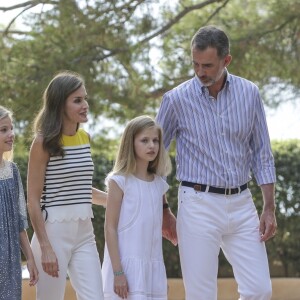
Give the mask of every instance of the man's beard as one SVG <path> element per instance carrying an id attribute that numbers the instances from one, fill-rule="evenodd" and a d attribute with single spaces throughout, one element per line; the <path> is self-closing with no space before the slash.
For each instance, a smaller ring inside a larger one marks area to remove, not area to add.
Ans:
<path id="1" fill-rule="evenodd" d="M 203 86 L 208 87 L 209 87 L 216 83 L 216 80 L 213 79 L 208 77 L 205 78 L 205 81 L 203 80 L 199 77 L 199 79 L 201 82 Z"/>

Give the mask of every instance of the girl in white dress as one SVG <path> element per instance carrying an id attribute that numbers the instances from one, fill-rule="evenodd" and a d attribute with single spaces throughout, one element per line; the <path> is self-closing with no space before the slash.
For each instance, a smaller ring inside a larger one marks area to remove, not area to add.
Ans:
<path id="1" fill-rule="evenodd" d="M 118 299 L 143 300 L 167 300 L 167 280 L 162 250 L 162 229 L 163 207 L 163 197 L 169 186 L 162 177 L 169 173 L 171 164 L 162 142 L 162 130 L 151 117 L 141 116 L 130 121 L 127 125 L 123 134 L 113 170 L 107 178 L 108 192 L 105 225 L 105 235 L 106 241 L 102 271 L 105 299 L 109 300 Z"/>

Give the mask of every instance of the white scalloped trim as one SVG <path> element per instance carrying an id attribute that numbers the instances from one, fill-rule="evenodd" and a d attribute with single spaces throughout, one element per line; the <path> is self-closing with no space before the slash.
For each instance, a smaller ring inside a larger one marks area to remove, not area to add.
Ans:
<path id="1" fill-rule="evenodd" d="M 73 206 L 60 206 L 51 208 L 47 208 L 48 214 L 47 222 L 53 223 L 56 222 L 77 221 L 80 219 L 83 220 L 89 219 L 94 217 L 93 213 L 92 208 L 85 208 L 81 205 L 75 205 Z"/>

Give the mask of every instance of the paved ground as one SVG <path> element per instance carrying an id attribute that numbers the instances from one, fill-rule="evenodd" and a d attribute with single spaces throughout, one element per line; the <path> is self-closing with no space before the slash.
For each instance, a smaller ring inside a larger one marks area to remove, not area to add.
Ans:
<path id="1" fill-rule="evenodd" d="M 272 300 L 300 300 L 300 278 L 272 278 L 273 291 L 273 295 Z M 235 279 L 228 278 L 224 279 L 218 279 L 218 300 L 238 300 L 237 288 L 236 284 L 234 280 Z M 184 291 L 183 284 L 181 279 L 168 279 L 169 289 L 169 295 L 168 300 L 184 300 Z M 23 295 L 22 300 L 35 300 L 35 288 L 30 288 L 28 284 L 28 280 L 24 279 L 23 282 Z M 65 300 L 76 300 L 75 294 L 68 280 L 67 284 Z"/>

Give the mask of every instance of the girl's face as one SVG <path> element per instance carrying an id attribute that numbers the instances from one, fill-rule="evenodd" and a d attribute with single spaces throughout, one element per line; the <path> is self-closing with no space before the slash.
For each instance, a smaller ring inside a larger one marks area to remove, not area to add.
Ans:
<path id="1" fill-rule="evenodd" d="M 0 120 L 0 152 L 1 156 L 2 156 L 4 152 L 11 151 L 13 146 L 14 137 L 14 133 L 12 121 L 10 117 L 8 116 L 1 119 Z"/>
<path id="2" fill-rule="evenodd" d="M 65 105 L 64 116 L 64 123 L 75 123 L 73 124 L 83 123 L 87 122 L 88 118 L 87 119 L 88 110 L 89 106 L 87 102 L 87 95 L 86 90 L 84 86 L 81 86 L 80 88 L 71 94 L 69 96 L 66 101 Z"/>
<path id="3" fill-rule="evenodd" d="M 159 133 L 157 128 L 153 127 L 144 130 L 135 136 L 134 141 L 134 148 L 136 160 L 137 162 L 141 161 L 149 163 L 149 162 L 154 160 L 156 157 L 158 153 L 160 144 L 159 137 Z"/>

